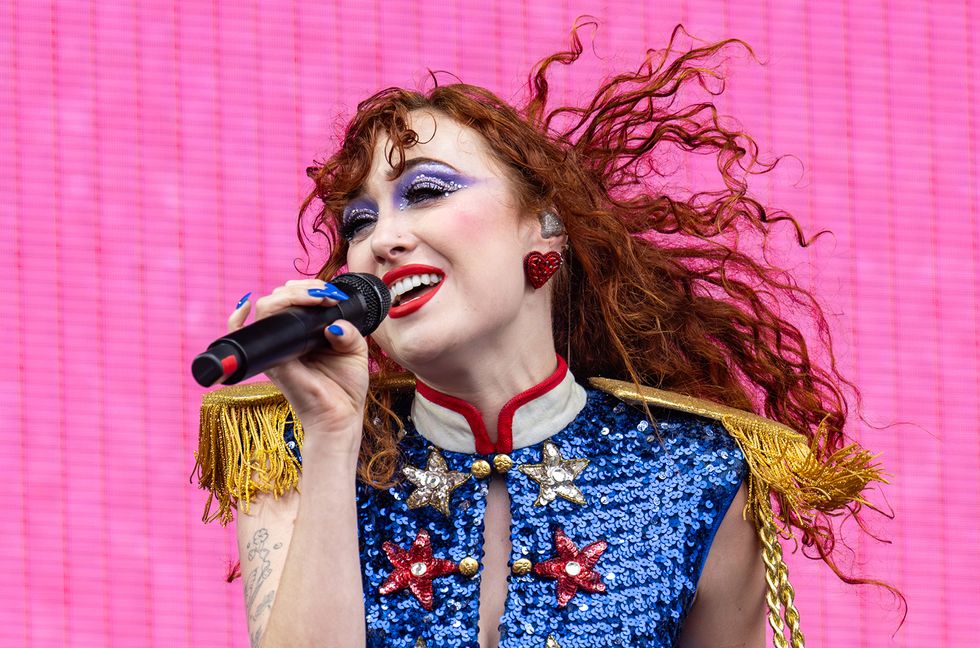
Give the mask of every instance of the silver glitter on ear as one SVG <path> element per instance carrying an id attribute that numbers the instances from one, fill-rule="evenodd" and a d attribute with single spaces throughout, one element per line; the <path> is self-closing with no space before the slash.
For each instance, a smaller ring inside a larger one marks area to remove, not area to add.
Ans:
<path id="1" fill-rule="evenodd" d="M 565 233 L 565 229 L 560 219 L 553 211 L 545 210 L 540 214 L 539 219 L 541 226 L 541 234 L 543 238 L 551 238 Z"/>

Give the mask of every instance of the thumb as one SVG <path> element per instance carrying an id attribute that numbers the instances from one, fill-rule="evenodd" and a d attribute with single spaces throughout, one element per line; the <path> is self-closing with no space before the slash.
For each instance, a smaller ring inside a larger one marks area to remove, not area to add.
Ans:
<path id="1" fill-rule="evenodd" d="M 355 354 L 366 351 L 367 344 L 365 339 L 353 324 L 345 320 L 337 320 L 325 329 L 324 333 L 332 349 L 336 352 L 342 354 Z"/>

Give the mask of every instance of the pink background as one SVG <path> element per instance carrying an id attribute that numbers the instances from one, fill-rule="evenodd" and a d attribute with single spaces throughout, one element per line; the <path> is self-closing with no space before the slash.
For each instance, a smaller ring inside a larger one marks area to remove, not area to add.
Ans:
<path id="1" fill-rule="evenodd" d="M 496 3 L 316 2 L 30 2 L 15 0 L 0 7 L 0 165 L 0 308 L 2 312 L 0 407 L 6 509 L 0 565 L 0 644 L 7 646 L 246 645 L 240 582 L 230 586 L 221 579 L 234 552 L 232 530 L 200 523 L 205 495 L 190 484 L 200 389 L 189 377 L 189 360 L 223 329 L 225 317 L 243 292 L 265 292 L 296 273 L 295 211 L 309 184 L 302 169 L 331 149 L 339 115 L 347 118 L 357 100 L 387 85 L 417 85 L 429 68 L 449 71 L 515 98 L 533 61 L 563 46 L 575 15 L 591 13 L 601 21 L 593 56 L 557 78 L 570 97 L 583 97 L 602 73 L 636 67 L 647 47 L 662 47 L 677 21 L 706 41 L 736 36 L 749 42 L 767 64 L 760 67 L 732 48 L 729 90 L 719 103 L 754 135 L 765 155 L 796 155 L 754 183 L 755 196 L 795 214 L 809 232 L 833 230 L 805 253 L 786 254 L 802 284 L 816 289 L 830 311 L 842 369 L 864 389 L 866 426 L 855 419 L 851 434 L 880 453 L 893 479 L 886 493 L 897 519 L 872 523 L 892 544 L 854 539 L 857 570 L 902 588 L 911 606 L 903 628 L 891 597 L 875 589 L 843 586 L 822 566 L 796 556 L 790 559 L 810 646 L 953 646 L 974 644 L 978 622 L 978 350 L 978 41 L 980 8 L 970 2 L 827 1 L 817 2 L 564 2 L 545 7 L 511 0 Z M 793 248 L 791 229 L 777 235 L 779 247 Z"/>

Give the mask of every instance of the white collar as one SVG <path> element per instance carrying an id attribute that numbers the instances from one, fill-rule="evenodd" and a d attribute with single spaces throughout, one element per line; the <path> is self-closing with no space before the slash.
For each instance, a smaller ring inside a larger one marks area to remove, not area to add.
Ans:
<path id="1" fill-rule="evenodd" d="M 586 404 L 586 391 L 574 379 L 563 358 L 557 355 L 558 367 L 548 378 L 531 388 L 515 396 L 504 405 L 498 417 L 497 444 L 492 444 L 480 412 L 468 402 L 438 391 L 418 380 L 411 412 L 415 426 L 421 436 L 442 449 L 458 452 L 483 454 L 504 453 L 538 443 L 552 436 L 573 421 Z"/>

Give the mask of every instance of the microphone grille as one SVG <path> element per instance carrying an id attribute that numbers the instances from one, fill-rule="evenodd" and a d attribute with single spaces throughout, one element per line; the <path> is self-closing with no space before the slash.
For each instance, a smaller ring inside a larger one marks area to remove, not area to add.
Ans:
<path id="1" fill-rule="evenodd" d="M 390 291 L 383 281 L 376 276 L 366 273 L 347 273 L 336 276 L 329 281 L 349 294 L 357 293 L 363 296 L 367 311 L 363 326 L 359 329 L 363 336 L 373 332 L 387 315 L 391 304 L 391 295 Z"/>

